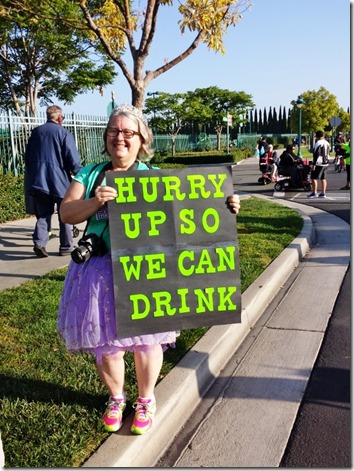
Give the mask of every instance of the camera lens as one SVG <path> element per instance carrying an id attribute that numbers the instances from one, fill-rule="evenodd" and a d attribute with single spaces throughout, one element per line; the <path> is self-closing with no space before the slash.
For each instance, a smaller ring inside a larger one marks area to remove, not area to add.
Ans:
<path id="1" fill-rule="evenodd" d="M 92 248 L 91 244 L 87 243 L 87 241 L 79 241 L 79 246 L 74 249 L 71 253 L 71 257 L 74 262 L 79 264 L 84 262 L 88 260 L 91 256 Z"/>

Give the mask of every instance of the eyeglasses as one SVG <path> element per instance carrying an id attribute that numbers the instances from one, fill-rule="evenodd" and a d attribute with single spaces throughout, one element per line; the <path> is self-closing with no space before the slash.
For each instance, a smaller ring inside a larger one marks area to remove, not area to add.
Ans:
<path id="1" fill-rule="evenodd" d="M 109 127 L 107 129 L 107 135 L 113 137 L 117 137 L 119 133 L 122 133 L 124 139 L 131 139 L 136 135 L 140 135 L 140 133 L 139 132 L 128 129 L 125 129 L 121 130 L 117 128 Z"/>

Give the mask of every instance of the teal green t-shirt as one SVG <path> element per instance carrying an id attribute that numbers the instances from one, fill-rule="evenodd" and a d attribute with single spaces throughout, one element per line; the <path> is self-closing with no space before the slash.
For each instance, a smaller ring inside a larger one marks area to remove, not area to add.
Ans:
<path id="1" fill-rule="evenodd" d="M 88 219 L 89 223 L 85 234 L 95 233 L 99 238 L 102 234 L 105 243 L 109 251 L 111 249 L 108 220 L 108 212 L 107 205 L 105 205 Z M 106 161 L 99 164 L 91 164 L 81 169 L 79 173 L 72 177 L 74 180 L 82 184 L 86 189 L 85 199 L 89 199 L 91 190 L 102 168 L 110 162 Z M 149 170 L 148 166 L 142 162 L 138 162 L 137 170 Z M 105 177 L 100 185 L 104 186 L 106 183 Z"/>

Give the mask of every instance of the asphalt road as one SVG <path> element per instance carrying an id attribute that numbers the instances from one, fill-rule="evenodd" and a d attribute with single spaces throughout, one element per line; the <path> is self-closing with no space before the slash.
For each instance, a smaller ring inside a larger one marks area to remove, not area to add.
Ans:
<path id="1" fill-rule="evenodd" d="M 350 269 L 348 269 L 339 293 L 320 351 L 289 439 L 280 467 L 313 467 L 342 468 L 351 467 L 351 434 L 350 383 L 351 349 L 350 331 L 351 297 L 350 287 L 351 277 Z M 336 215 L 350 224 L 350 191 L 340 190 L 346 183 L 346 173 L 335 173 L 333 164 L 328 169 L 328 199 L 307 199 L 308 192 L 301 190 L 282 193 L 274 193 L 274 183 L 265 186 L 258 183 L 259 171 L 256 159 L 251 163 L 238 165 L 233 168 L 234 188 L 237 193 L 259 193 L 277 198 L 290 199 L 299 203 L 312 206 Z M 193 433 L 197 425 L 206 413 L 211 403 L 210 397 L 216 397 L 218 388 L 223 388 L 216 380 L 213 388 L 193 413 L 193 417 L 185 424 L 184 429 L 175 439 L 173 445 L 156 467 L 172 467 L 177 459 L 180 451 Z M 247 348 L 247 339 L 240 348 Z M 309 315 L 311 315 L 311 302 L 309 302 Z"/>
<path id="2" fill-rule="evenodd" d="M 339 468 L 352 466 L 351 455 L 351 413 L 350 408 L 351 386 L 350 382 L 351 360 L 351 272 L 349 268 L 344 280 L 315 366 L 282 461 L 281 467 L 328 467 Z M 282 194 L 274 193 L 274 184 L 263 186 L 258 183 L 256 178 L 252 182 L 253 172 L 257 170 L 257 166 L 248 166 L 242 169 L 242 165 L 234 167 L 234 179 L 236 191 L 258 192 L 270 196 L 289 199 L 321 209 L 335 215 L 350 224 L 350 191 L 340 190 L 346 183 L 346 172 L 335 172 L 332 163 L 327 172 L 328 187 L 327 192 L 328 199 L 307 199 L 307 193 L 301 190 L 286 192 Z M 309 316 L 312 308 L 309 304 Z"/>

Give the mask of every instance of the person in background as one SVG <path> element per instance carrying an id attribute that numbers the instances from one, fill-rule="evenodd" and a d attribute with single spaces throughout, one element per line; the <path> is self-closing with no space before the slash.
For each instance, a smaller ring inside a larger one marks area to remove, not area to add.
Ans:
<path id="1" fill-rule="evenodd" d="M 334 141 L 335 152 L 336 154 L 340 152 L 336 152 L 341 150 L 341 146 L 345 141 L 342 132 L 338 132 L 338 133 L 335 138 Z"/>
<path id="2" fill-rule="evenodd" d="M 350 190 L 350 138 L 349 138 L 347 143 L 342 143 L 343 154 L 342 156 L 345 162 L 346 173 L 347 177 L 347 181 L 346 186 L 342 187 L 341 190 Z"/>
<path id="3" fill-rule="evenodd" d="M 33 129 L 25 151 L 25 191 L 31 198 L 31 205 L 36 218 L 36 224 L 32 237 L 34 245 L 33 249 L 36 255 L 41 258 L 48 257 L 46 247 L 51 229 L 51 219 L 56 207 L 58 211 L 59 225 L 59 255 L 69 255 L 74 247 L 72 231 L 72 226 L 64 223 L 61 219 L 59 211 L 63 197 L 70 184 L 72 174 L 77 174 L 82 167 L 80 163 L 80 156 L 73 135 L 62 126 L 64 119 L 61 107 L 53 105 L 48 107 L 46 111 L 47 119 L 46 123 Z"/>
<path id="4" fill-rule="evenodd" d="M 281 155 L 279 160 L 278 167 L 278 174 L 285 176 L 290 176 L 291 182 L 292 187 L 296 188 L 298 184 L 297 179 L 298 172 L 297 165 L 299 161 L 297 157 L 294 152 L 295 148 L 294 144 L 289 144 Z"/>
<path id="5" fill-rule="evenodd" d="M 270 170 L 272 182 L 276 182 L 277 165 L 279 158 L 277 152 L 272 149 L 274 149 L 272 144 L 269 144 L 266 153 L 266 161 Z"/>
<path id="6" fill-rule="evenodd" d="M 342 133 L 343 132 L 338 132 L 334 140 L 334 150 L 335 154 L 334 163 L 336 167 L 334 168 L 337 169 L 338 162 L 340 162 L 344 170 L 345 165 L 343 157 L 344 150 L 342 147 L 342 145 L 345 141 L 344 137 Z"/>
<path id="7" fill-rule="evenodd" d="M 108 251 L 102 256 L 92 254 L 89 259 L 79 264 L 71 261 L 65 281 L 59 308 L 58 321 L 58 330 L 68 349 L 73 352 L 84 351 L 95 355 L 97 371 L 109 394 L 107 406 L 102 419 L 105 430 L 109 432 L 118 431 L 122 425 L 124 410 L 126 406 L 126 397 L 124 389 L 125 375 L 124 355 L 127 350 L 133 352 L 139 396 L 134 404 L 135 413 L 131 429 L 132 434 L 141 435 L 149 431 L 153 424 L 156 405 L 154 390 L 163 362 L 163 351 L 169 346 L 174 346 L 178 332 L 166 332 L 121 339 L 116 321 L 113 278 L 109 229 L 109 217 L 106 203 L 117 198 L 116 189 L 104 185 L 105 179 L 101 183 L 97 180 L 104 169 L 123 172 L 131 169 L 148 170 L 149 166 L 145 163 L 152 155 L 151 147 L 153 140 L 152 132 L 140 110 L 130 105 L 120 105 L 113 110 L 104 133 L 104 152 L 110 158 L 96 167 L 92 165 L 85 167 L 75 176 L 63 200 L 60 210 L 62 220 L 69 224 L 76 224 L 88 220 L 87 232 L 101 236 Z M 237 214 L 240 207 L 238 195 L 232 195 L 227 198 L 230 211 Z"/>
<path id="8" fill-rule="evenodd" d="M 266 138 L 262 136 L 258 142 L 259 157 L 260 156 L 261 156 L 266 152 L 268 147 L 268 143 L 266 142 Z"/>
<path id="9" fill-rule="evenodd" d="M 327 185 L 326 174 L 329 163 L 330 147 L 329 142 L 324 139 L 324 135 L 323 131 L 316 131 L 315 138 L 316 140 L 313 152 L 313 159 L 311 175 L 312 192 L 306 197 L 311 198 L 318 198 L 316 197 L 326 198 L 326 193 Z M 317 180 L 321 180 L 321 192 L 319 195 L 317 192 L 318 185 Z"/>
<path id="10" fill-rule="evenodd" d="M 259 154 L 258 143 L 255 148 L 255 150 L 254 155 L 258 158 L 259 158 Z"/>

